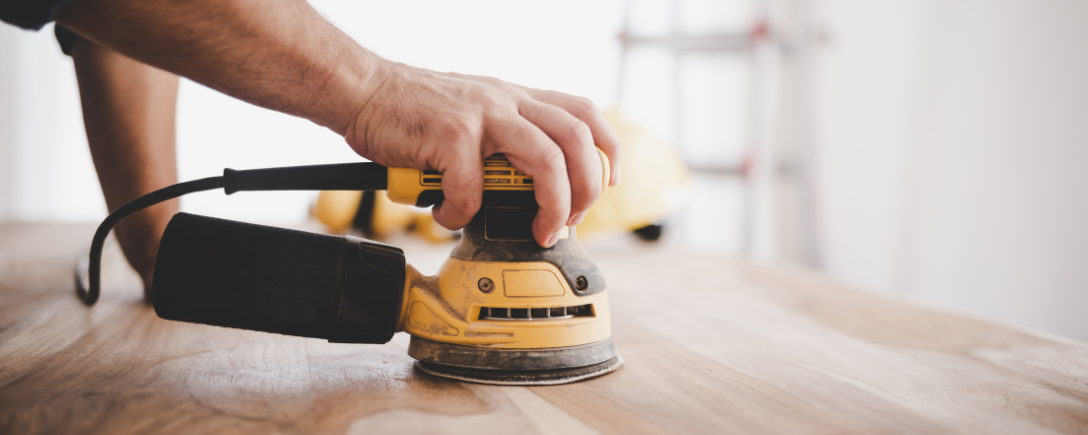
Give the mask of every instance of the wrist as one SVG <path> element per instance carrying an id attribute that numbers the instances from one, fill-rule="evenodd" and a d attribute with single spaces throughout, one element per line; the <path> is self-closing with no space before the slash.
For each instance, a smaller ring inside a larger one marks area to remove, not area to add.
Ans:
<path id="1" fill-rule="evenodd" d="M 340 69 L 341 76 L 338 80 L 343 84 L 336 91 L 345 98 L 336 104 L 333 121 L 324 125 L 346 139 L 350 143 L 354 142 L 355 129 L 361 115 L 368 103 L 391 73 L 395 64 L 367 50 L 363 49 L 361 54 L 351 54 L 355 61 L 349 66 Z"/>

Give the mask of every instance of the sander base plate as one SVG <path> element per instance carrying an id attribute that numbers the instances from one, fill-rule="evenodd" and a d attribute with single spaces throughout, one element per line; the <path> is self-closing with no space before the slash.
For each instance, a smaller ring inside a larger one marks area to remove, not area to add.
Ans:
<path id="1" fill-rule="evenodd" d="M 600 363 L 581 367 L 545 370 L 529 370 L 525 371 L 505 370 L 477 369 L 444 365 L 420 361 L 415 361 L 415 368 L 431 375 L 463 381 L 483 384 L 511 386 L 537 386 L 560 385 L 579 381 L 603 375 L 617 370 L 624 362 L 623 358 L 617 355 L 608 360 Z"/>

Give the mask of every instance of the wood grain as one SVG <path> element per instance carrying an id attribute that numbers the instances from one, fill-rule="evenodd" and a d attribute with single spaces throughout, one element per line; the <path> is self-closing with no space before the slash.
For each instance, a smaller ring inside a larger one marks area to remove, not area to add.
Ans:
<path id="1" fill-rule="evenodd" d="M 786 265 L 766 266 L 644 245 L 596 248 L 594 254 L 609 281 L 615 341 L 627 364 L 615 374 L 570 385 L 532 388 L 481 386 L 439 379 L 414 371 L 403 333 L 386 345 L 352 345 L 161 320 L 142 300 L 140 284 L 113 247 L 106 253 L 103 297 L 95 308 L 84 307 L 73 295 L 71 271 L 77 254 L 86 247 L 94 228 L 87 225 L 0 225 L 0 433 L 539 433 L 544 434 L 641 433 L 1088 433 L 1088 344 L 920 308 L 841 287 L 813 273 Z M 449 248 L 407 243 L 408 259 L 426 271 L 435 269 Z"/>

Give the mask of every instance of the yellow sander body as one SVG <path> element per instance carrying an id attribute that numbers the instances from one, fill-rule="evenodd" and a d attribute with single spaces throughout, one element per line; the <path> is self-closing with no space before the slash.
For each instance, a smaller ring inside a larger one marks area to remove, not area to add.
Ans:
<path id="1" fill-rule="evenodd" d="M 484 160 L 485 199 L 481 211 L 465 229 L 461 241 L 435 277 L 425 277 L 409 266 L 399 329 L 413 335 L 409 355 L 419 360 L 419 368 L 429 373 L 460 379 L 501 384 L 550 384 L 568 382 L 613 371 L 622 363 L 611 341 L 609 310 L 603 279 L 574 236 L 574 228 L 567 228 L 555 246 L 547 250 L 537 246 L 531 235 L 531 222 L 535 212 L 528 212 L 534 202 L 532 178 L 518 171 L 501 155 Z M 388 197 L 393 202 L 412 205 L 441 190 L 441 173 L 390 167 Z M 603 186 L 607 186 L 609 166 L 603 163 Z"/>
<path id="2" fill-rule="evenodd" d="M 554 265 L 544 262 L 496 262 L 449 259 L 435 277 L 427 277 L 409 268 L 400 328 L 413 336 L 439 342 L 516 349 L 547 348 L 583 345 L 607 339 L 611 333 L 606 292 L 588 296 L 579 296 L 560 278 L 561 273 Z"/>

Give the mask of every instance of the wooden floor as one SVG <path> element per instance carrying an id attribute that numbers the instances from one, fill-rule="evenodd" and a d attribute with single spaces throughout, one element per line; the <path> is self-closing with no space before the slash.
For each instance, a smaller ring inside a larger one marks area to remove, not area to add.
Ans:
<path id="1" fill-rule="evenodd" d="M 608 280 L 614 319 L 614 339 L 626 363 L 617 373 L 572 385 L 530 388 L 482 386 L 438 379 L 413 370 L 403 334 L 387 345 L 351 345 L 160 320 L 142 300 L 139 285 L 114 247 L 107 253 L 103 299 L 93 308 L 84 307 L 73 295 L 71 271 L 77 254 L 88 245 L 93 228 L 86 225 L 0 225 L 0 433 L 308 433 L 620 433 L 965 433 L 1088 433 L 1088 344 L 1039 335 L 989 323 L 917 308 L 844 288 L 803 270 L 780 267 L 756 267 L 724 259 L 645 246 L 634 249 L 599 248 L 594 253 Z M 407 253 L 433 270 L 438 257 L 433 250 Z"/>

